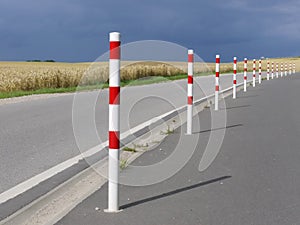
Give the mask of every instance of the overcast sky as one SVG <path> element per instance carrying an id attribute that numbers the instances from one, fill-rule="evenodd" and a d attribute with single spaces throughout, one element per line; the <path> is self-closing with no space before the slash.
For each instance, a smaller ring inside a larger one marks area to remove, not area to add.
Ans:
<path id="1" fill-rule="evenodd" d="M 57 61 L 93 61 L 108 50 L 108 32 L 113 31 L 120 31 L 122 35 L 122 43 L 143 40 L 160 40 L 174 42 L 188 48 L 193 48 L 197 54 L 207 61 L 213 60 L 216 53 L 220 53 L 223 60 L 229 61 L 233 56 L 253 58 L 264 57 L 300 56 L 300 0 L 212 0 L 208 1 L 200 0 L 106 0 L 0 0 L 0 61 L 4 60 L 53 59 Z"/>

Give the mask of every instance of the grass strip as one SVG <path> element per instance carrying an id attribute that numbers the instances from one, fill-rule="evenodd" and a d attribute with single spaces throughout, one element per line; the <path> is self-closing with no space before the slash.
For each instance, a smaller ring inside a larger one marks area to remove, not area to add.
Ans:
<path id="1" fill-rule="evenodd" d="M 96 90 L 108 88 L 109 87 L 108 83 L 103 83 L 99 84 L 83 86 L 68 87 L 62 88 L 45 88 L 36 90 L 24 91 L 22 90 L 10 92 L 0 92 L 0 99 L 18 97 L 31 95 L 44 94 L 65 93 L 71 93 L 75 92 Z M 121 87 L 130 86 L 148 85 L 150 84 L 159 83 L 177 80 L 186 79 L 188 75 L 184 74 L 179 74 L 179 75 L 160 77 L 155 76 L 151 77 L 142 78 L 137 80 L 131 80 L 121 81 Z M 193 76 L 205 76 L 212 75 L 212 72 L 204 72 L 202 73 L 196 74 Z"/>

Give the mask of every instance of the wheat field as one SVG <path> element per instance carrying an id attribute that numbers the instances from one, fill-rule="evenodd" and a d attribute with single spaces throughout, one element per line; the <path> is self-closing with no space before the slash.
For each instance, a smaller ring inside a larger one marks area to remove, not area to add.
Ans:
<path id="1" fill-rule="evenodd" d="M 27 91 L 38 90 L 48 88 L 64 88 L 99 84 L 108 82 L 108 77 L 109 67 L 107 62 L 85 63 L 69 63 L 35 62 L 0 62 L 0 92 L 4 93 L 18 91 Z M 121 81 L 135 80 L 143 77 L 154 76 L 173 76 L 187 73 L 187 62 L 122 62 L 121 69 Z M 194 73 L 198 75 L 212 73 L 214 72 L 215 64 L 211 63 L 196 62 L 194 66 Z M 296 70 L 300 71 L 300 58 L 279 58 L 277 59 L 269 59 L 270 62 L 280 63 L 285 62 L 296 64 Z M 232 63 L 221 63 L 220 70 L 221 73 L 227 73 L 232 71 Z M 243 72 L 243 62 L 238 62 L 238 70 Z M 252 61 L 248 60 L 248 70 L 252 71 Z M 263 70 L 266 70 L 267 61 L 263 59 Z"/>

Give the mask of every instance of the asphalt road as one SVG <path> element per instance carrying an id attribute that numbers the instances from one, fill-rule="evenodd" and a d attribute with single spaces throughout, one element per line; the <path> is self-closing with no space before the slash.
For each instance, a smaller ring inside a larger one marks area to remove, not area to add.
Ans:
<path id="1" fill-rule="evenodd" d="M 76 109 L 73 109 L 74 94 L 65 95 L 43 99 L 17 103 L 0 105 L 0 116 L 1 120 L 0 133 L 0 170 L 3 171 L 0 175 L 0 193 L 1 193 L 34 176 L 107 140 L 108 120 L 108 89 L 97 92 L 84 92 L 76 96 Z M 143 86 L 139 86 L 122 88 L 121 101 L 121 132 L 126 131 L 154 117 L 186 104 L 186 80 L 182 80 L 172 82 Z M 194 98 L 198 99 L 214 92 L 214 76 L 195 78 L 196 83 L 200 84 L 194 88 Z M 223 75 L 220 82 L 222 89 L 232 86 L 232 75 Z M 238 77 L 238 82 L 243 82 L 242 73 Z M 247 79 L 251 79 L 251 74 L 249 71 Z M 80 125 L 74 127 L 74 121 Z M 75 116 L 72 122 L 72 112 Z M 95 119 L 95 121 L 88 118 Z"/>
<path id="2" fill-rule="evenodd" d="M 160 183 L 143 187 L 120 186 L 120 204 L 123 211 L 116 214 L 109 214 L 102 212 L 107 206 L 107 185 L 84 201 L 59 222 L 56 224 L 69 225 L 93 225 L 97 224 L 114 225 L 129 224 L 133 225 L 146 224 L 175 225 L 194 224 L 209 225 L 213 224 L 224 225 L 294 225 L 299 224 L 300 218 L 300 178 L 300 148 L 300 99 L 300 76 L 297 74 L 290 77 L 272 80 L 254 88 L 252 86 L 247 93 L 240 92 L 235 102 L 229 96 L 226 100 L 227 121 L 225 138 L 221 150 L 213 164 L 206 171 L 199 173 L 198 168 L 199 162 L 211 133 L 221 129 L 211 130 L 210 118 L 210 109 L 206 109 L 198 115 L 202 127 L 194 127 L 192 136 L 182 135 L 181 129 L 176 130 L 174 134 L 169 135 L 162 144 L 152 151 L 147 152 L 135 161 L 133 165 L 148 165 L 161 160 L 170 155 L 177 144 L 180 136 L 184 138 L 183 151 L 186 151 L 196 146 L 190 146 L 191 138 L 199 138 L 194 155 L 184 167 L 172 177 Z M 120 176 L 125 176 L 132 170 L 129 166 Z M 96 206 L 100 210 L 95 210 Z"/>

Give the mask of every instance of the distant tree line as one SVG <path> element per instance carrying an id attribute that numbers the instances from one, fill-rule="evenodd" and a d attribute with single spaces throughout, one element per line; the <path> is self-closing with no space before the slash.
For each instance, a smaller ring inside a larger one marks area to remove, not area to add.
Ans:
<path id="1" fill-rule="evenodd" d="M 55 60 L 26 60 L 26 62 L 55 62 Z"/>

